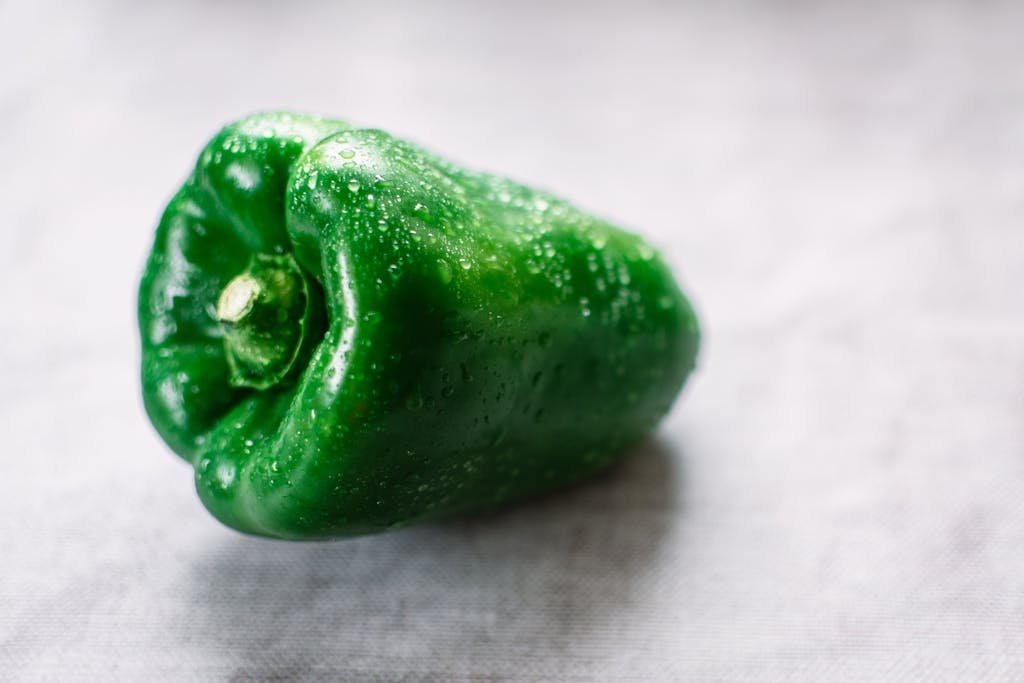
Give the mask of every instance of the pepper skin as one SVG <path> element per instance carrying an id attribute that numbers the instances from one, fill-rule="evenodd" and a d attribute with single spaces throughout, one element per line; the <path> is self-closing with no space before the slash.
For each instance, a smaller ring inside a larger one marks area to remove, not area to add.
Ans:
<path id="1" fill-rule="evenodd" d="M 139 289 L 143 398 L 149 417 L 168 446 L 193 465 L 201 502 L 224 524 L 247 533 L 287 539 L 321 539 L 376 532 L 444 516 L 487 510 L 567 485 L 606 466 L 653 429 L 669 408 L 694 365 L 699 340 L 696 315 L 658 254 L 642 240 L 547 194 L 498 177 L 465 170 L 390 134 L 318 117 L 271 112 L 228 125 L 204 149 L 194 170 L 163 213 Z"/>

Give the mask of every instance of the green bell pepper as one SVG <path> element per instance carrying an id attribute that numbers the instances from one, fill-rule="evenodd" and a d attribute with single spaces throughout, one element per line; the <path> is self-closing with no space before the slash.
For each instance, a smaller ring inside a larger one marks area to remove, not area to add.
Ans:
<path id="1" fill-rule="evenodd" d="M 157 431 L 172 449 L 192 464 L 201 501 L 221 522 L 242 532 L 288 539 L 328 538 L 375 532 L 442 516 L 486 510 L 569 484 L 604 467 L 649 432 L 668 410 L 694 365 L 699 340 L 696 315 L 658 254 L 647 243 L 548 194 L 490 175 L 468 171 L 384 132 L 311 116 L 275 113 L 252 116 L 224 128 L 201 153 L 196 167 L 163 213 L 138 293 L 144 405 Z"/>

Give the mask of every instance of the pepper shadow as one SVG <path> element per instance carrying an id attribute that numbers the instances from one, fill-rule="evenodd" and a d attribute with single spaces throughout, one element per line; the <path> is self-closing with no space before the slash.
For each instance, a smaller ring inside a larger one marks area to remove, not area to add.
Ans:
<path id="1" fill-rule="evenodd" d="M 621 633 L 657 595 L 643 580 L 656 567 L 663 542 L 681 518 L 682 457 L 657 437 L 644 442 L 608 471 L 565 491 L 484 516 L 450 521 L 380 535 L 322 543 L 297 543 L 233 536 L 185 576 L 193 605 L 183 617 L 181 646 L 199 648 L 202 661 L 216 660 L 241 680 L 291 679 L 314 676 L 365 678 L 384 675 L 447 678 L 476 674 L 516 676 L 515 663 L 536 662 L 538 657 L 557 662 L 561 656 Z"/>

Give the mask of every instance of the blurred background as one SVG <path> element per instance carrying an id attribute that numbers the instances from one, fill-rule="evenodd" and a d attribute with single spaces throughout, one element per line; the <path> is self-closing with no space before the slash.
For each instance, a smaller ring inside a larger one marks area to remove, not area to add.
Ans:
<path id="1" fill-rule="evenodd" d="M 1024 158 L 1024 4 L 1018 2 L 458 2 L 7 2 L 0 4 L 0 423 L 6 492 L 0 496 L 0 678 L 115 679 L 706 680 L 738 681 L 1021 680 L 1024 675 Z M 232 118 L 277 107 L 332 115 L 410 138 L 459 162 L 544 187 L 644 235 L 662 248 L 703 316 L 705 339 L 699 371 L 656 436 L 605 476 L 572 491 L 497 515 L 328 544 L 291 544 L 246 538 L 216 524 L 195 498 L 190 470 L 159 441 L 142 412 L 137 375 L 136 287 L 157 219 L 207 139 Z"/>

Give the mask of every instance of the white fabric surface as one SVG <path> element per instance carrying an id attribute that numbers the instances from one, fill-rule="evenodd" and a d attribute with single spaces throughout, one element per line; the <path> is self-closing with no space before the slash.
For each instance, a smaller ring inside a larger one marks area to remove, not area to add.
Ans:
<path id="1" fill-rule="evenodd" d="M 626 2 L 558 4 L 255 2 L 8 2 L 0 3 L 0 314 L 0 679 L 213 679 L 895 681 L 1024 681 L 1024 2 Z M 224 122 L 254 110 L 281 107 L 326 113 L 394 131 L 465 163 L 541 185 L 642 232 L 664 248 L 702 312 L 706 335 L 699 372 L 656 437 L 608 475 L 572 491 L 496 515 L 334 543 L 292 544 L 246 538 L 216 524 L 195 498 L 189 468 L 163 447 L 143 415 L 138 390 L 134 292 L 156 219 L 205 140 Z"/>

